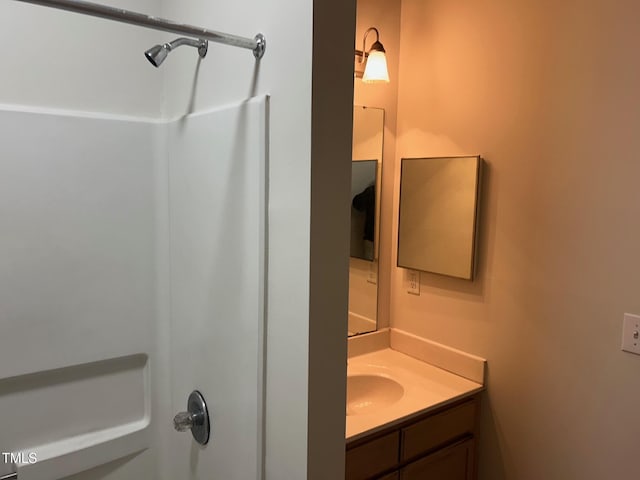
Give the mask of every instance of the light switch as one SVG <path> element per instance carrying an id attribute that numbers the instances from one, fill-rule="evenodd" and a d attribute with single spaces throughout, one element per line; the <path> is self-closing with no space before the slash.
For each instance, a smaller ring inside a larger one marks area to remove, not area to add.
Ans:
<path id="1" fill-rule="evenodd" d="M 622 350 L 632 353 L 640 354 L 640 315 L 625 313 L 623 323 L 622 346 Z"/>
<path id="2" fill-rule="evenodd" d="M 407 292 L 414 295 L 420 295 L 420 272 L 413 270 L 407 270 Z"/>

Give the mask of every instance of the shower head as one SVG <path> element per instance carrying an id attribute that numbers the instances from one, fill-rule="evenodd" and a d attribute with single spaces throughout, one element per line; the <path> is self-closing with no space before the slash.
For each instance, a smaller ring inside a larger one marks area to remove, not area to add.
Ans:
<path id="1" fill-rule="evenodd" d="M 161 63 L 165 60 L 170 50 L 167 43 L 163 45 L 156 45 L 145 52 L 145 56 L 150 63 L 154 66 L 159 67 Z"/>
<path id="2" fill-rule="evenodd" d="M 199 39 L 197 40 L 186 38 L 179 38 L 171 42 L 160 45 L 156 45 L 145 52 L 145 56 L 150 63 L 155 67 L 159 67 L 173 49 L 180 46 L 185 45 L 196 47 L 200 58 L 205 58 L 208 48 L 208 41 Z"/>

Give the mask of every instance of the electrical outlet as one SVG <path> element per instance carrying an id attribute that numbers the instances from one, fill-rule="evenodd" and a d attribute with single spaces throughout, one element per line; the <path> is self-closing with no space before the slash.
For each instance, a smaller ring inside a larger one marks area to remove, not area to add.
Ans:
<path id="1" fill-rule="evenodd" d="M 623 323 L 622 346 L 622 350 L 631 353 L 640 354 L 640 315 L 625 313 Z"/>
<path id="2" fill-rule="evenodd" d="M 407 293 L 415 295 L 420 295 L 420 272 L 413 270 L 407 270 Z"/>

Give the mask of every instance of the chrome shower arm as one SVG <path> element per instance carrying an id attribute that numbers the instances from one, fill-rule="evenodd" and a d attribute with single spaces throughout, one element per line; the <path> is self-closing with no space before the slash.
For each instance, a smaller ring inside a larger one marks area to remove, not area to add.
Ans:
<path id="1" fill-rule="evenodd" d="M 186 45 L 198 48 L 203 44 L 203 40 L 196 40 L 188 38 L 181 37 L 166 44 L 170 50 L 172 50 L 177 47 L 184 45 Z"/>

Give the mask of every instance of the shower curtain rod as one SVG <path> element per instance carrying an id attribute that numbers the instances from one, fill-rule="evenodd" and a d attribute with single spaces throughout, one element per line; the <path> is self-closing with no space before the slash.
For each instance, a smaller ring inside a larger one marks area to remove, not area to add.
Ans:
<path id="1" fill-rule="evenodd" d="M 259 32 L 253 39 L 214 31 L 186 24 L 181 24 L 168 20 L 131 11 L 80 0 L 14 0 L 26 3 L 35 4 L 116 21 L 196 38 L 252 50 L 255 58 L 259 59 L 263 56 L 266 46 L 265 38 Z"/>

